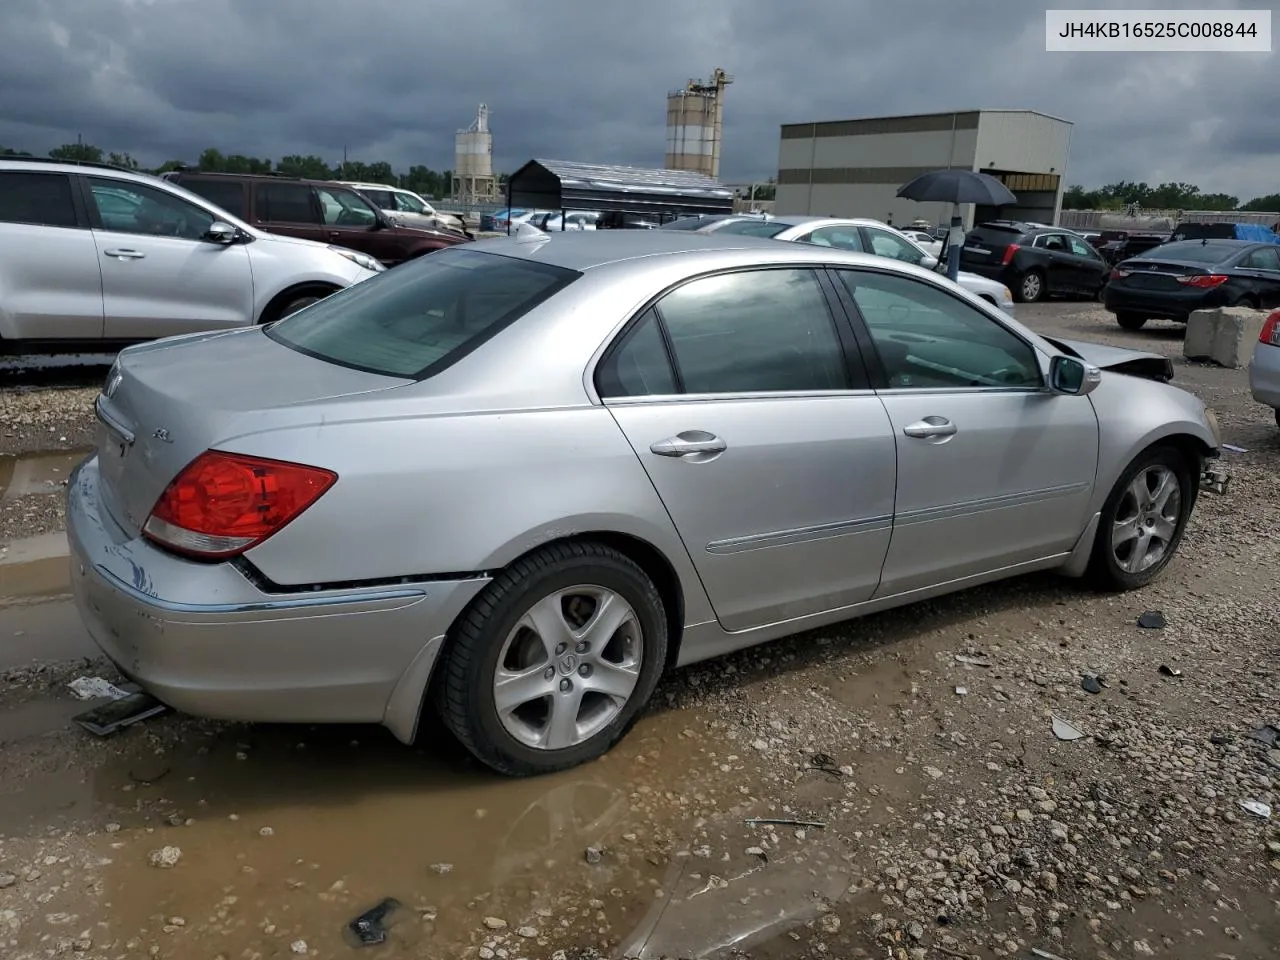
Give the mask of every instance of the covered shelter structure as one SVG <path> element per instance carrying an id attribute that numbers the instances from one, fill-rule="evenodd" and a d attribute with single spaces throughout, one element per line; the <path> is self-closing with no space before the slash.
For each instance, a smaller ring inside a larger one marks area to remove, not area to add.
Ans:
<path id="1" fill-rule="evenodd" d="M 658 169 L 540 159 L 532 159 L 509 177 L 505 188 L 509 208 L 536 209 L 562 212 L 581 211 L 641 215 L 663 222 L 688 214 L 732 214 L 734 198 L 733 190 L 714 178 L 694 171 Z"/>

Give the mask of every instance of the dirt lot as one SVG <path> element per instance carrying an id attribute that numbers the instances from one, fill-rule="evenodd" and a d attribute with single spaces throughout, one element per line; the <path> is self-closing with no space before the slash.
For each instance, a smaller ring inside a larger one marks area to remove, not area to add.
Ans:
<path id="1" fill-rule="evenodd" d="M 786 640 L 674 674 L 629 738 L 602 761 L 562 775 L 520 782 L 496 780 L 473 765 L 439 733 L 411 751 L 377 729 L 237 726 L 168 715 L 101 741 L 68 724 L 82 708 L 65 687 L 77 675 L 107 675 L 47 570 L 10 605 L 0 610 L 0 908 L 0 956 L 25 959 L 65 954 L 99 958 L 438 957 L 524 958 L 741 956 L 755 958 L 1271 958 L 1280 942 L 1280 746 L 1250 738 L 1264 724 L 1280 725 L 1277 606 L 1280 437 L 1270 412 L 1251 403 L 1245 373 L 1184 363 L 1174 327 L 1124 334 L 1093 304 L 1023 307 L 1019 316 L 1041 332 L 1159 350 L 1177 358 L 1177 380 L 1218 410 L 1234 478 L 1227 497 L 1203 495 L 1178 559 L 1156 584 L 1141 593 L 1105 598 L 1054 576 L 1033 576 Z M 60 527 L 59 474 L 92 442 L 90 405 L 101 369 L 80 389 L 0 388 L 0 454 L 72 453 L 0 462 L 0 482 L 9 490 L 0 501 L 0 546 Z M 387 896 L 395 898 L 385 943 L 360 949 L 347 942 L 346 923 Z M 1053 736 L 1052 714 L 1086 734 L 1068 742 Z M 1164 629 L 1140 629 L 1139 615 L 1161 610 Z M 1268 820 L 1244 808 L 1246 801 L 1278 809 Z M 1082 690 L 1082 674 L 1100 677 L 1100 693 Z"/>

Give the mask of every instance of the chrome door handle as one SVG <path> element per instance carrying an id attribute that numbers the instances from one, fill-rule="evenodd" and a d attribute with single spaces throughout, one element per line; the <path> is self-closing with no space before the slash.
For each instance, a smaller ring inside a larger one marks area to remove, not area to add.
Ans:
<path id="1" fill-rule="evenodd" d="M 145 253 L 130 249 L 117 249 L 104 251 L 105 255 L 120 259 L 141 259 L 145 257 Z"/>
<path id="2" fill-rule="evenodd" d="M 926 439 L 933 438 L 948 437 L 957 433 L 957 428 L 954 423 L 943 417 L 937 416 L 928 416 L 922 420 L 908 425 L 903 428 L 903 432 L 907 437 Z"/>
<path id="3" fill-rule="evenodd" d="M 654 442 L 650 447 L 651 452 L 657 455 L 677 458 L 699 454 L 716 454 L 724 452 L 727 448 L 726 441 L 707 431 L 682 431 L 673 437 Z"/>

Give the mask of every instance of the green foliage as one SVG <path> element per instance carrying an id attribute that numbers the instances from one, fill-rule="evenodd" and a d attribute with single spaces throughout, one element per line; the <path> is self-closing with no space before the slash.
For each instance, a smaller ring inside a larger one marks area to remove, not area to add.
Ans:
<path id="1" fill-rule="evenodd" d="M 65 144 L 49 151 L 49 157 L 55 159 L 89 162 L 104 162 L 103 150 L 98 147 L 86 144 L 76 143 L 78 144 Z"/>
<path id="2" fill-rule="evenodd" d="M 1186 183 L 1163 183 L 1154 187 L 1144 182 L 1121 181 L 1088 191 L 1079 186 L 1073 186 L 1064 191 L 1063 202 L 1064 209 L 1120 210 L 1132 204 L 1149 209 L 1232 211 L 1239 209 L 1263 210 L 1268 208 L 1253 205 L 1266 198 L 1259 198 L 1241 207 L 1238 197 L 1220 193 L 1204 194 L 1197 185 Z"/>

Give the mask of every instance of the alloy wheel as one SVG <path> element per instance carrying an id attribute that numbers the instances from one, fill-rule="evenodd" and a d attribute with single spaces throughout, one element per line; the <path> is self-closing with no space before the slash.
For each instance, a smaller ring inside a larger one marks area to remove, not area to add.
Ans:
<path id="1" fill-rule="evenodd" d="M 1028 302 L 1033 302 L 1039 299 L 1042 292 L 1043 282 L 1039 274 L 1035 273 L 1029 273 L 1023 277 L 1021 284 L 1021 291 L 1023 299 Z"/>
<path id="2" fill-rule="evenodd" d="M 645 640 L 636 612 L 618 593 L 600 586 L 578 585 L 555 591 L 531 606 L 508 635 L 499 654 L 494 680 L 494 701 L 503 729 L 520 743 L 536 749 L 563 750 L 586 741 L 608 726 L 626 706 L 640 679 Z"/>
<path id="3" fill-rule="evenodd" d="M 1111 536 L 1113 556 L 1119 568 L 1129 574 L 1141 573 L 1157 565 L 1165 558 L 1177 534 L 1181 509 L 1181 491 L 1178 478 L 1172 469 L 1161 464 L 1152 464 L 1137 474 L 1126 489 L 1118 506 Z"/>

